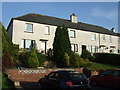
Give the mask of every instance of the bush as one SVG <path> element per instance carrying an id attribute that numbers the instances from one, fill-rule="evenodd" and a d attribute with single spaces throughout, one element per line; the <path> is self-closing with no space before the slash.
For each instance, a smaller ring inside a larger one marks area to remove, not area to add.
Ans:
<path id="1" fill-rule="evenodd" d="M 25 66 L 23 67 L 27 67 L 27 62 L 29 58 L 29 52 L 25 49 L 21 49 L 19 53 L 19 58 L 18 58 L 20 62 Z"/>
<path id="2" fill-rule="evenodd" d="M 47 60 L 45 55 L 38 52 L 36 52 L 39 63 L 39 66 L 44 66 L 44 62 L 48 61 Z"/>
<path id="3" fill-rule="evenodd" d="M 70 59 L 70 66 L 75 68 L 80 66 L 80 58 L 79 54 L 75 53 L 76 52 L 71 52 Z"/>
<path id="4" fill-rule="evenodd" d="M 27 66 L 31 68 L 37 68 L 39 66 L 39 62 L 34 48 L 33 47 L 29 53 L 29 57 L 27 62 Z"/>
<path id="5" fill-rule="evenodd" d="M 69 68 L 70 62 L 70 58 L 66 52 L 64 55 L 64 60 L 67 68 L 68 66 Z"/>
<path id="6" fill-rule="evenodd" d="M 95 56 L 94 61 L 97 62 L 101 63 L 110 64 L 120 65 L 120 61 L 119 58 L 120 60 L 120 55 L 119 54 L 105 53 L 95 53 L 94 56 Z"/>
<path id="7" fill-rule="evenodd" d="M 8 53 L 4 53 L 2 57 L 2 65 L 3 69 L 6 68 L 10 68 L 14 67 L 12 59 L 10 54 Z"/>
<path id="8" fill-rule="evenodd" d="M 91 59 L 91 53 L 87 50 L 82 50 L 81 58 L 87 59 Z"/>
<path id="9" fill-rule="evenodd" d="M 9 79 L 8 79 L 7 75 L 3 73 L 2 76 L 2 90 L 15 90 L 14 84 L 13 81 L 12 81 Z"/>

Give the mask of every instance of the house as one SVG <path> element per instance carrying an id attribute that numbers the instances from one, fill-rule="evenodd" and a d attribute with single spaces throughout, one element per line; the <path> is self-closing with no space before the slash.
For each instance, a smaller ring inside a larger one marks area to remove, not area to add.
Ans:
<path id="1" fill-rule="evenodd" d="M 115 30 L 113 27 L 112 30 L 109 30 L 103 27 L 89 24 L 78 22 L 78 17 L 74 14 L 70 15 L 70 20 L 67 20 L 59 18 L 48 16 L 33 13 L 29 13 L 29 14 L 14 18 L 12 18 L 7 29 L 10 37 L 13 43 L 14 44 L 18 44 L 19 46 L 19 48 L 25 48 L 29 49 L 32 45 L 33 46 L 39 50 L 41 52 L 46 53 L 48 49 L 53 48 L 52 43 L 53 45 L 55 34 L 55 33 L 57 26 L 61 26 L 63 25 L 69 28 L 68 29 L 71 44 L 72 50 L 73 51 L 80 54 L 82 50 L 88 50 L 92 53 L 98 52 L 117 53 L 118 53 L 118 43 L 119 35 L 114 32 Z"/>

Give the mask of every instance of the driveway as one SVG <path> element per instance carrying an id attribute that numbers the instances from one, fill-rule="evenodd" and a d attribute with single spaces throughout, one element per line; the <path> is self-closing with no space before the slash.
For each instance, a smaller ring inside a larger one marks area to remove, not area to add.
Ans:
<path id="1" fill-rule="evenodd" d="M 37 82 L 21 82 L 21 88 L 17 88 L 17 90 L 26 90 L 27 89 L 28 90 L 29 87 L 29 89 L 32 88 L 30 89 L 40 90 L 39 86 Z M 93 87 L 92 90 L 116 90 L 114 89 L 103 87 Z"/>

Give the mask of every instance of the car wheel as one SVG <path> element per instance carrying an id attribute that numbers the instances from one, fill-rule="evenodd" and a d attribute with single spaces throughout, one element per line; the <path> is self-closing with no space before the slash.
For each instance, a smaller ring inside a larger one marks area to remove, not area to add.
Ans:
<path id="1" fill-rule="evenodd" d="M 42 82 L 41 84 L 39 81 L 38 85 L 39 83 L 39 88 L 43 88 Z"/>
<path id="2" fill-rule="evenodd" d="M 93 86 L 97 86 L 97 84 L 96 80 L 92 80 L 91 85 L 91 86 L 95 87 Z"/>

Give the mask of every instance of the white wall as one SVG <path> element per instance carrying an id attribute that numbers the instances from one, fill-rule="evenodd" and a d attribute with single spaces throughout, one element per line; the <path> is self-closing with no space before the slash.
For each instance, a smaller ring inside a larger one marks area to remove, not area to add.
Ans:
<path id="1" fill-rule="evenodd" d="M 36 40 L 37 45 L 37 49 L 40 50 L 41 48 L 41 43 L 40 39 L 43 39 L 48 40 L 47 43 L 47 49 L 52 48 L 53 41 L 54 39 L 55 33 L 57 26 L 47 25 L 43 24 L 35 23 L 32 22 L 33 26 L 33 33 L 28 33 L 23 31 L 25 31 L 25 24 L 28 23 L 32 23 L 30 22 L 17 20 L 13 20 L 13 27 L 12 41 L 14 44 L 18 44 L 21 45 L 21 40 L 23 39 L 27 39 Z M 78 53 L 80 54 L 82 49 L 82 45 L 86 45 L 88 50 L 89 48 L 89 46 L 100 46 L 98 45 L 101 44 L 105 45 L 109 48 L 105 51 L 108 52 L 109 52 L 110 48 L 109 47 L 112 46 L 116 46 L 114 47 L 118 48 L 118 37 L 116 36 L 112 36 L 112 41 L 110 44 L 109 40 L 109 36 L 111 35 L 106 35 L 105 33 L 106 39 L 106 41 L 103 41 L 102 39 L 102 35 L 104 34 L 101 34 L 93 32 L 78 30 L 74 29 L 68 28 L 68 31 L 73 30 L 75 30 L 76 34 L 76 38 L 70 38 L 71 43 L 78 44 Z M 50 35 L 45 35 L 44 32 L 46 26 L 50 26 Z M 95 41 L 91 40 L 91 37 L 92 33 L 95 33 L 96 35 L 96 39 Z M 100 42 L 99 44 L 99 34 L 100 36 Z M 10 33 L 11 33 L 10 29 L 9 32 Z M 12 31 L 12 28 L 10 28 L 11 29 Z"/>

